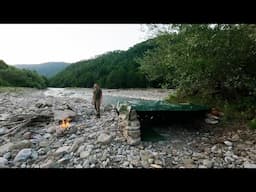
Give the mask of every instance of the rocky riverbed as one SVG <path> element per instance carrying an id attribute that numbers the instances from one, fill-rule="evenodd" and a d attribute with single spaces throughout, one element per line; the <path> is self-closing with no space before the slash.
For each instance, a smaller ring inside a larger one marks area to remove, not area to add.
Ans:
<path id="1" fill-rule="evenodd" d="M 69 90 L 57 89 L 52 89 L 45 91 L 41 91 L 30 89 L 25 89 L 18 92 L 0 92 L 0 167 L 3 168 L 256 168 L 256 132 L 238 124 L 226 126 L 220 124 L 214 125 L 204 125 L 199 129 L 194 129 L 181 125 L 174 125 L 162 128 L 159 127 L 159 132 L 165 136 L 165 140 L 153 142 L 144 141 L 140 144 L 135 146 L 131 146 L 126 143 L 118 127 L 117 123 L 118 117 L 114 108 L 106 102 L 102 109 L 102 115 L 100 119 L 95 118 L 95 113 L 90 101 L 91 95 L 91 89 L 73 89 Z M 150 90 L 135 91 L 133 90 L 103 90 L 103 94 L 111 96 L 128 96 L 138 98 L 161 99 L 168 95 L 168 91 Z M 71 111 L 75 114 L 75 118 L 70 123 L 70 128 L 61 134 L 57 131 L 59 127 L 58 117 Z"/>

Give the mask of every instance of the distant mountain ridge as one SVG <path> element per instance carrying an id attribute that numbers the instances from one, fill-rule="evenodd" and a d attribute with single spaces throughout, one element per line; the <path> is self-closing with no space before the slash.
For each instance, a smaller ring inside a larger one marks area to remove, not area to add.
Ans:
<path id="1" fill-rule="evenodd" d="M 70 63 L 62 62 L 46 62 L 48 63 L 34 64 L 19 64 L 14 66 L 20 69 L 26 69 L 38 72 L 38 74 L 48 77 L 52 77 L 58 73 L 63 70 L 68 66 L 70 65 Z"/>

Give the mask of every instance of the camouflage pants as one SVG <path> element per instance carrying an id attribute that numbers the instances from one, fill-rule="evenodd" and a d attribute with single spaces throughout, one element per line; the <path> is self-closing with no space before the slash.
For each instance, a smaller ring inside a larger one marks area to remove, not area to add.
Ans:
<path id="1" fill-rule="evenodd" d="M 101 101 L 97 100 L 93 102 L 95 103 L 94 104 L 96 112 L 96 116 L 99 117 L 100 117 L 100 102 Z"/>

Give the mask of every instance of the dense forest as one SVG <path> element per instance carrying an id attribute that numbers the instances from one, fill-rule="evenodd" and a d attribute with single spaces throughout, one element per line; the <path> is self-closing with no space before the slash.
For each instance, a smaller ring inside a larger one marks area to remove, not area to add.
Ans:
<path id="1" fill-rule="evenodd" d="M 156 47 L 155 40 L 149 40 L 138 44 L 132 47 L 126 51 L 115 51 L 106 53 L 95 58 L 84 61 L 77 62 L 71 65 L 57 75 L 50 79 L 50 86 L 57 87 L 92 87 L 95 82 L 99 83 L 101 87 L 108 88 L 141 88 L 159 85 L 154 81 L 149 81 L 143 73 L 139 69 L 140 66 L 136 60 L 137 58 L 142 57 L 145 53 L 151 49 Z"/>
<path id="2" fill-rule="evenodd" d="M 158 25 L 149 25 L 149 32 L 153 32 L 156 37 L 157 47 L 147 52 L 144 56 L 137 60 L 140 65 L 140 69 L 147 77 L 149 81 L 159 81 L 162 86 L 177 89 L 177 96 L 170 97 L 170 102 L 179 101 L 192 101 L 217 106 L 226 111 L 239 112 L 238 116 L 243 116 L 249 119 L 256 116 L 256 25 L 240 24 L 218 24 L 214 25 L 200 24 L 185 24 L 181 25 L 169 25 L 168 30 Z"/>
<path id="3" fill-rule="evenodd" d="M 42 88 L 46 88 L 48 85 L 48 80 L 46 77 L 38 75 L 36 72 L 28 70 L 15 68 L 15 67 L 7 65 L 3 60 L 0 60 L 0 86 L 4 86 L 23 87 Z"/>
<path id="4" fill-rule="evenodd" d="M 39 74 L 44 76 L 48 78 L 52 77 L 58 73 L 59 72 L 66 68 L 69 64 L 70 63 L 60 62 L 46 62 L 48 63 L 36 64 L 22 64 L 16 65 L 14 66 L 20 69 L 27 69 L 32 71 L 36 71 Z"/>

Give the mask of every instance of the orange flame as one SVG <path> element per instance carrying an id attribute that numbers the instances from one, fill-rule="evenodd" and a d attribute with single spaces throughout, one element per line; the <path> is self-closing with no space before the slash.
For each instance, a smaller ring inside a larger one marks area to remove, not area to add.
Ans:
<path id="1" fill-rule="evenodd" d="M 70 127 L 70 120 L 72 119 L 68 118 L 63 120 L 62 119 L 60 126 L 60 127 L 65 129 L 69 127 Z"/>

